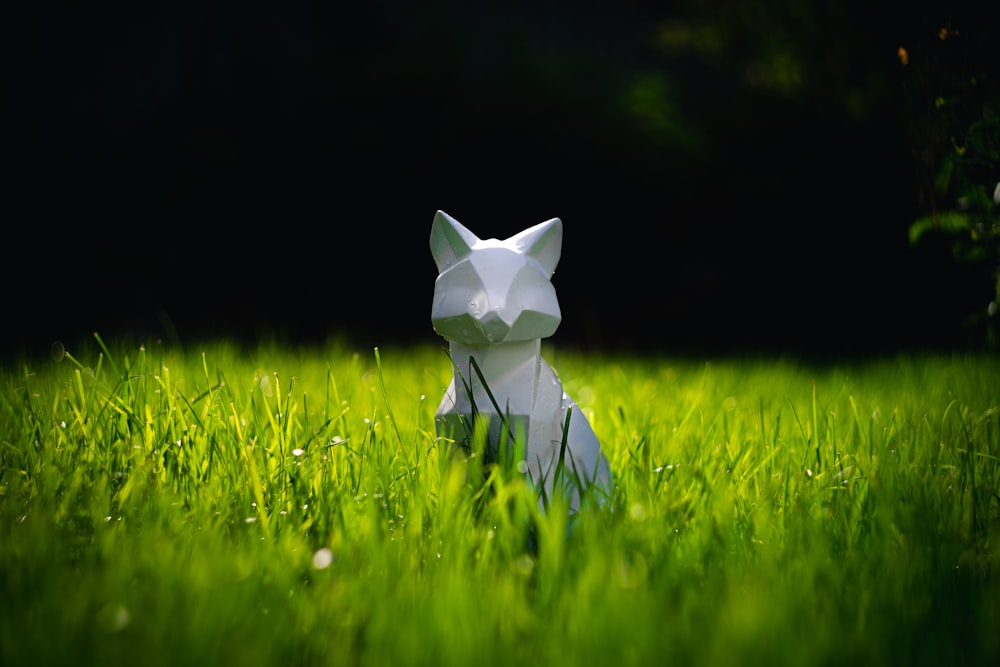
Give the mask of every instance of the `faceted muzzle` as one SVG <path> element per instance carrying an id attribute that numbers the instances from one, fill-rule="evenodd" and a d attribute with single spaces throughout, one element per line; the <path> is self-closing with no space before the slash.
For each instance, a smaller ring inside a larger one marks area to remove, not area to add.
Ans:
<path id="1" fill-rule="evenodd" d="M 487 339 L 491 343 L 495 343 L 503 341 L 510 329 L 507 323 L 496 313 L 491 312 L 484 316 L 480 322 L 480 325 Z"/>

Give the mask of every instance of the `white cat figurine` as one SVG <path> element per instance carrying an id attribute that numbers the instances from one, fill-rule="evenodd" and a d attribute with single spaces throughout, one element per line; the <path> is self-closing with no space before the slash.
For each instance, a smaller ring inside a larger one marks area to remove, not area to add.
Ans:
<path id="1" fill-rule="evenodd" d="M 436 332 L 449 341 L 455 374 L 436 412 L 437 433 L 460 442 L 468 438 L 473 411 L 478 419 L 489 418 L 489 443 L 500 443 L 502 418 L 509 417 L 508 434 L 524 436 L 526 472 L 535 485 L 542 483 L 549 494 L 561 459 L 571 480 L 579 479 L 583 484 L 570 484 L 570 509 L 575 511 L 579 504 L 579 489 L 597 483 L 607 489 L 610 475 L 608 463 L 596 436 L 584 414 L 565 392 L 557 376 L 541 356 L 541 339 L 553 335 L 562 318 L 551 277 L 561 256 L 562 222 L 556 217 L 503 240 L 481 239 L 445 212 L 436 212 L 430 236 L 430 247 L 440 275 L 436 278 L 431 319 Z M 569 434 L 562 433 L 570 409 Z"/>

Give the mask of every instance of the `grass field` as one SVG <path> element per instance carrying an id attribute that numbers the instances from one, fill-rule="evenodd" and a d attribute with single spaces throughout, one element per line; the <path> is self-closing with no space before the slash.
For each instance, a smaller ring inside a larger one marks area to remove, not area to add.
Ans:
<path id="1" fill-rule="evenodd" d="M 459 454 L 434 438 L 433 413 L 451 374 L 447 355 L 436 347 L 357 349 L 339 341 L 320 348 L 241 348 L 223 343 L 174 352 L 159 345 L 106 347 L 97 337 L 90 346 L 0 370 L 0 665 L 604 665 L 993 665 L 1000 660 L 1000 365 L 997 356 L 903 356 L 863 362 L 810 365 L 789 360 L 682 359 L 584 355 L 550 348 L 545 355 L 589 417 L 611 460 L 617 484 L 608 503 L 582 511 L 571 524 L 558 503 L 545 512 L 519 476 Z"/>

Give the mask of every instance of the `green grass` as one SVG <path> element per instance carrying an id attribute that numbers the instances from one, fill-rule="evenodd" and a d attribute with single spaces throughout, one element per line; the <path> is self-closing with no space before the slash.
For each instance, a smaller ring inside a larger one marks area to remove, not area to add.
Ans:
<path id="1" fill-rule="evenodd" d="M 596 357 L 549 349 L 545 354 L 586 413 L 608 453 L 618 483 L 610 503 L 581 512 L 570 529 L 558 503 L 544 514 L 520 477 L 457 454 L 434 438 L 433 413 L 451 374 L 446 354 L 436 347 L 361 349 L 334 341 L 322 348 L 208 346 L 183 353 L 158 346 L 107 348 L 99 340 L 63 359 L 10 365 L 0 373 L 0 665 L 283 665 L 528 664 L 651 665 L 994 664 L 1000 653 L 1000 359 L 975 355 L 901 357 L 865 363 L 813 366 L 787 361 Z"/>

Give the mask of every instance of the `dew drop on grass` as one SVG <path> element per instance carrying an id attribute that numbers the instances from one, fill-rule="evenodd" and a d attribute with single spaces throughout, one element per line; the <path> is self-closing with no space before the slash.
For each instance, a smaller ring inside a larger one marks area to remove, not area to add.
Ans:
<path id="1" fill-rule="evenodd" d="M 254 377 L 263 394 L 269 397 L 273 395 L 273 387 L 271 377 L 262 369 L 257 369 L 254 373 Z"/>
<path id="2" fill-rule="evenodd" d="M 332 550 L 326 547 L 324 547 L 317 550 L 312 557 L 312 564 L 315 569 L 320 570 L 326 569 L 328 567 L 333 563 L 334 557 Z"/>
<path id="3" fill-rule="evenodd" d="M 64 359 L 65 355 L 65 348 L 62 342 L 57 340 L 53 342 L 50 348 L 50 353 L 52 357 L 56 362 L 60 362 Z"/>
<path id="4" fill-rule="evenodd" d="M 123 605 L 119 603 L 109 603 L 100 609 L 97 614 L 97 621 L 101 629 L 108 633 L 115 633 L 120 631 L 129 625 L 131 619 L 127 608 Z"/>
<path id="5" fill-rule="evenodd" d="M 514 559 L 514 560 L 511 564 L 511 568 L 514 573 L 523 576 L 528 576 L 533 572 L 535 565 L 534 559 L 529 554 L 523 554 Z"/>

